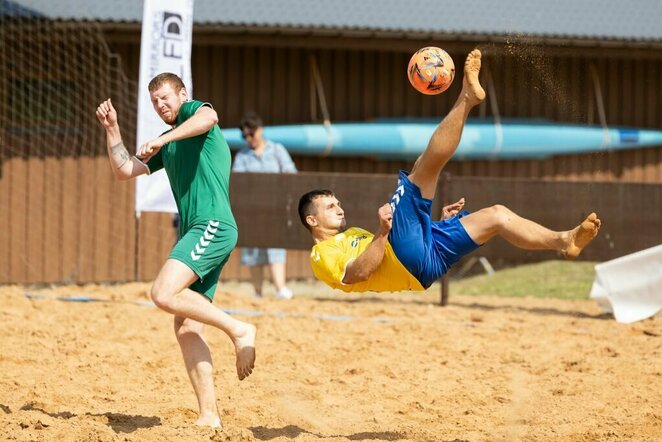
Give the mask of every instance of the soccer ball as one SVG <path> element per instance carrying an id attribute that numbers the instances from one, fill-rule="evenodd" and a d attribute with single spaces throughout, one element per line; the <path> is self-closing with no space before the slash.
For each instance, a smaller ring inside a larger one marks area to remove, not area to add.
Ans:
<path id="1" fill-rule="evenodd" d="M 434 95 L 442 93 L 450 87 L 455 75 L 455 68 L 453 60 L 447 52 L 437 47 L 424 47 L 415 52 L 412 56 L 409 62 L 407 72 L 409 80 L 413 87 L 420 92 L 427 95 Z"/>

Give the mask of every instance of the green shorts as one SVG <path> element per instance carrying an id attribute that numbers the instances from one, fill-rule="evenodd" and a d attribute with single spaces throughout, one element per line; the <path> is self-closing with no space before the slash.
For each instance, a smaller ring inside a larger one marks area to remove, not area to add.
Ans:
<path id="1" fill-rule="evenodd" d="M 235 227 L 220 224 L 217 220 L 211 220 L 206 223 L 198 223 L 185 232 L 173 249 L 169 257 L 182 262 L 194 271 L 199 279 L 188 288 L 204 295 L 212 302 L 221 271 L 228 260 L 237 242 L 238 233 Z"/>

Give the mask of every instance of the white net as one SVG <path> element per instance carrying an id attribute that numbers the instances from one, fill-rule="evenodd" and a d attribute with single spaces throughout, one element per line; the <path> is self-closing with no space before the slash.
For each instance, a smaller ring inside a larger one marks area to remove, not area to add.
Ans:
<path id="1" fill-rule="evenodd" d="M 128 81 L 122 70 L 121 62 L 109 49 L 98 26 L 92 23 L 55 21 L 46 19 L 6 1 L 0 1 L 0 102 L 3 110 L 0 114 L 0 283 L 82 282 L 89 281 L 120 281 L 134 279 L 139 273 L 136 225 L 133 209 L 133 182 L 115 182 L 108 164 L 104 133 L 95 116 L 96 105 L 102 100 L 111 96 L 119 115 L 124 140 L 127 147 L 135 144 L 136 83 Z M 143 241 L 165 235 L 157 229 L 149 229 Z M 165 240 L 171 241 L 173 230 L 169 225 Z"/>

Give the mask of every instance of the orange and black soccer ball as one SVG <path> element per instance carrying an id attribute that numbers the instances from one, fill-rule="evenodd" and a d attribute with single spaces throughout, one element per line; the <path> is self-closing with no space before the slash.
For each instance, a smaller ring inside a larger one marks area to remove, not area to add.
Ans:
<path id="1" fill-rule="evenodd" d="M 453 60 L 447 52 L 437 47 L 424 47 L 414 53 L 409 62 L 407 72 L 409 80 L 413 87 L 420 92 L 427 95 L 434 95 L 442 93 L 450 87 L 455 75 L 455 68 Z"/>

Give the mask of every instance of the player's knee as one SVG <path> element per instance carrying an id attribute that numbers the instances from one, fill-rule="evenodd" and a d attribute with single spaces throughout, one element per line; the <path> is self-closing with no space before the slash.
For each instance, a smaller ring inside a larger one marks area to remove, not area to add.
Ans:
<path id="1" fill-rule="evenodd" d="M 150 296 L 154 304 L 159 308 L 166 311 L 171 312 L 172 308 L 173 297 L 171 293 L 156 285 L 153 285 L 151 291 Z"/>
<path id="2" fill-rule="evenodd" d="M 502 205 L 498 204 L 488 208 L 495 227 L 500 228 L 508 224 L 512 218 L 512 212 L 506 207 Z"/>

